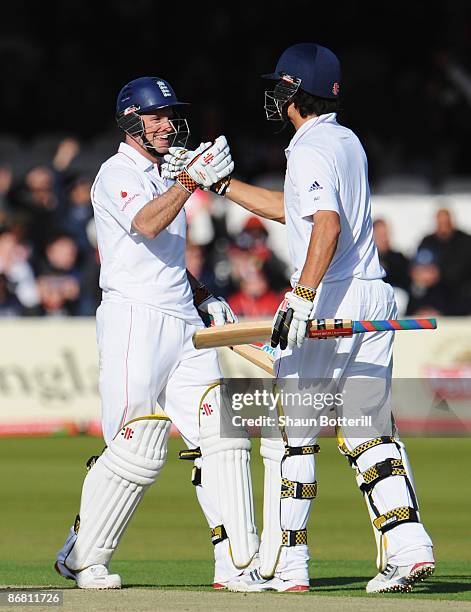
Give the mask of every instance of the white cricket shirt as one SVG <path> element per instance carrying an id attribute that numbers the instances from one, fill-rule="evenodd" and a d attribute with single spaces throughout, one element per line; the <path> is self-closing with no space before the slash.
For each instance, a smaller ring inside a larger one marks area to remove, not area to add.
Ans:
<path id="1" fill-rule="evenodd" d="M 132 229 L 132 221 L 137 212 L 150 201 L 167 190 L 174 183 L 161 178 L 157 167 L 131 146 L 121 142 L 118 152 L 102 165 L 92 186 L 91 194 L 97 233 L 98 247 L 101 261 L 100 286 L 103 292 L 103 300 L 123 301 L 144 304 L 191 323 L 201 325 L 201 320 L 193 304 L 191 287 L 187 278 L 185 256 L 186 232 L 186 218 L 183 208 L 172 222 L 153 239 L 147 239 Z"/>
<path id="2" fill-rule="evenodd" d="M 284 199 L 288 246 L 294 271 L 291 280 L 293 287 L 298 280 L 305 262 L 313 225 L 313 214 L 320 210 L 336 211 L 340 217 L 341 231 L 336 252 L 322 282 L 331 282 L 354 277 L 365 280 L 382 278 L 385 274 L 381 266 L 373 237 L 367 161 L 363 147 L 355 134 L 349 129 L 337 123 L 335 112 L 310 119 L 298 129 L 286 150 L 287 164 L 284 189 Z"/>

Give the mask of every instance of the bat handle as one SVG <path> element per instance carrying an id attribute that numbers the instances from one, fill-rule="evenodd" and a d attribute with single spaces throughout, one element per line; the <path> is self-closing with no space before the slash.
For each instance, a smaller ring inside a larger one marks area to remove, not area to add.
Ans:
<path id="1" fill-rule="evenodd" d="M 335 337 L 348 337 L 353 335 L 353 321 L 349 319 L 315 319 L 310 322 L 308 334 L 308 338 L 325 339 Z"/>

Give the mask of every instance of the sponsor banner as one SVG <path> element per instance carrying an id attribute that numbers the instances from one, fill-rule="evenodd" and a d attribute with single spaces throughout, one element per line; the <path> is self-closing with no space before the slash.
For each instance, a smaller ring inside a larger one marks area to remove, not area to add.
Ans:
<path id="1" fill-rule="evenodd" d="M 61 426 L 67 430 L 71 422 L 80 432 L 89 420 L 100 417 L 100 406 L 98 390 L 98 354 L 96 346 L 94 320 L 90 318 L 64 319 L 25 319 L 0 319 L 0 415 L 1 433 L 27 431 L 29 425 L 30 433 L 55 433 Z"/>
<path id="2" fill-rule="evenodd" d="M 101 436 L 100 419 L 100 400 L 98 390 L 98 354 L 95 337 L 95 318 L 33 319 L 0 319 L 0 435 L 45 435 L 84 432 Z M 402 391 L 393 387 L 393 409 L 400 428 L 404 433 L 452 434 L 469 432 L 471 416 L 468 406 L 471 395 L 471 318 L 438 319 L 438 329 L 433 331 L 405 331 L 396 333 L 394 357 L 394 378 L 415 379 L 416 390 Z M 228 378 L 265 378 L 267 373 L 228 349 L 219 349 L 220 360 L 224 376 Z M 429 416 L 433 405 L 433 419 Z"/>

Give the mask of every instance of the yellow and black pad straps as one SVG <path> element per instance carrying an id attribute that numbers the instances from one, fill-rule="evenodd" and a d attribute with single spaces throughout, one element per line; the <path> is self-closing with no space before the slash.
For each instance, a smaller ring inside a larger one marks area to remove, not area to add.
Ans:
<path id="1" fill-rule="evenodd" d="M 211 536 L 212 544 L 215 545 L 221 542 L 226 539 L 228 537 L 225 529 L 223 525 L 219 525 L 211 529 Z"/>
<path id="2" fill-rule="evenodd" d="M 346 456 L 351 464 L 355 463 L 358 458 L 365 452 L 370 449 L 380 444 L 396 444 L 394 437 L 390 436 L 384 436 L 369 440 L 359 445 L 352 450 L 349 450 L 344 441 L 338 445 L 340 452 Z"/>
<path id="3" fill-rule="evenodd" d="M 282 478 L 281 494 L 281 498 L 310 499 L 314 499 L 317 494 L 317 482 L 309 483 L 303 483 Z"/>
<path id="4" fill-rule="evenodd" d="M 298 545 L 307 545 L 307 529 L 300 530 L 286 530 L 282 532 L 282 545 L 290 547 Z"/>
<path id="5" fill-rule="evenodd" d="M 316 444 L 315 445 L 307 446 L 296 447 L 290 446 L 285 446 L 284 458 L 292 456 L 307 455 L 315 454 L 320 452 L 320 446 Z"/>
<path id="6" fill-rule="evenodd" d="M 388 458 L 386 460 L 379 462 L 361 474 L 363 481 L 359 488 L 365 493 L 369 493 L 378 482 L 383 479 L 392 476 L 403 476 L 407 477 L 407 473 L 401 459 Z"/>
<path id="7" fill-rule="evenodd" d="M 384 534 L 385 533 L 399 524 L 409 522 L 420 522 L 416 510 L 411 507 L 403 506 L 405 507 L 399 507 L 389 511 L 373 520 L 373 523 L 376 528 Z"/>

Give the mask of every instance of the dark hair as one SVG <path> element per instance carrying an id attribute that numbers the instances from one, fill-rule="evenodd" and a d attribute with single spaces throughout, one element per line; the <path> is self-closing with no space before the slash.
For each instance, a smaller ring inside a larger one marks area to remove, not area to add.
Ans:
<path id="1" fill-rule="evenodd" d="M 338 112 L 340 107 L 338 99 L 328 99 L 315 96 L 308 93 L 302 90 L 298 90 L 296 94 L 289 101 L 293 102 L 301 117 L 305 118 L 310 115 L 314 114 L 318 116 L 324 114 Z"/>

